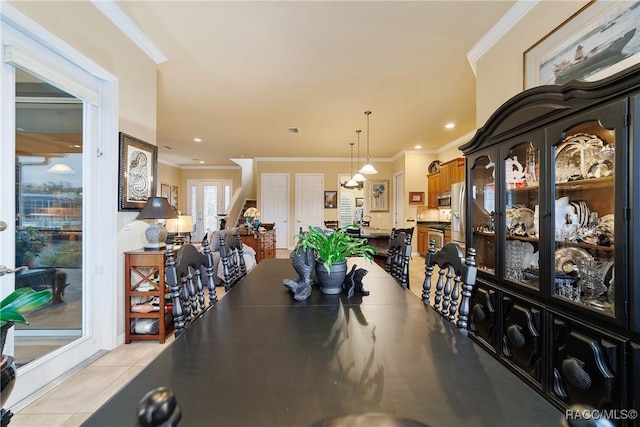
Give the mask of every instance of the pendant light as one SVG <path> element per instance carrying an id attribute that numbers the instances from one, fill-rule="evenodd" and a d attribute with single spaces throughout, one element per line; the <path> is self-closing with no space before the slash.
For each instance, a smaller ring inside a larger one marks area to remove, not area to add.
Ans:
<path id="1" fill-rule="evenodd" d="M 50 173 L 65 174 L 72 174 L 76 172 L 68 165 L 64 163 L 59 163 L 52 166 L 52 167 L 46 170 Z M 63 134 L 64 136 L 64 112 L 58 111 L 60 118 L 60 141 L 62 157 L 64 158 L 65 156 Z"/>
<path id="2" fill-rule="evenodd" d="M 351 177 L 344 186 L 350 189 L 358 187 L 360 185 L 352 178 Z M 350 171 L 350 176 L 353 176 L 353 147 L 354 143 L 352 142 L 348 144 L 350 144 L 351 150 Z"/>
<path id="3" fill-rule="evenodd" d="M 360 136 L 361 130 L 356 130 L 358 143 L 357 146 L 357 161 L 356 166 L 358 169 L 359 165 L 359 154 Z M 362 182 L 366 181 L 366 178 L 359 172 L 357 172 L 353 177 L 352 179 L 357 182 Z"/>
<path id="4" fill-rule="evenodd" d="M 369 140 L 369 134 L 370 136 L 369 127 L 369 117 L 371 113 L 371 111 L 365 111 L 365 113 L 364 113 L 367 117 L 367 162 L 359 171 L 359 173 L 367 175 L 370 174 L 376 174 L 378 173 L 374 166 L 372 165 L 370 161 Z"/>

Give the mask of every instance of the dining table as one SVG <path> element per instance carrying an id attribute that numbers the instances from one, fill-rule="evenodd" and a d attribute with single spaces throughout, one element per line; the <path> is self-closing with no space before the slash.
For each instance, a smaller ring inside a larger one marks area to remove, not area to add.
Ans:
<path id="1" fill-rule="evenodd" d="M 133 379 L 85 421 L 84 426 L 136 426 L 138 403 L 150 390 L 167 386 L 174 394 L 181 411 L 180 426 L 265 427 L 306 427 L 326 418 L 357 414 L 385 414 L 417 421 L 431 427 L 560 426 L 564 414 L 508 369 L 410 291 L 402 287 L 378 265 L 362 258 L 349 258 L 349 266 L 368 270 L 362 282 L 367 293 L 324 295 L 315 285 L 308 300 L 295 301 L 282 280 L 298 278 L 290 259 L 265 259 L 201 317 L 171 343 Z"/>

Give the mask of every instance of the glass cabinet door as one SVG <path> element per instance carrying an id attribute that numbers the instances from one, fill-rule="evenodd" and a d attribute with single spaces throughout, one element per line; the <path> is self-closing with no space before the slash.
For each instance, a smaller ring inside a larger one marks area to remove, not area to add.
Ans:
<path id="1" fill-rule="evenodd" d="M 540 151 L 531 141 L 524 141 L 515 145 L 502 156 L 504 172 L 502 176 L 504 192 L 505 216 L 505 225 L 504 262 L 502 273 L 505 279 L 538 288 L 540 279 L 539 260 L 539 191 Z"/>
<path id="2" fill-rule="evenodd" d="M 616 193 L 622 189 L 615 189 L 616 164 L 614 160 L 616 136 L 615 129 L 606 129 L 598 120 L 590 120 L 567 129 L 562 140 L 554 147 L 555 205 L 551 223 L 555 241 L 554 264 L 555 268 L 552 295 L 568 300 L 593 310 L 615 315 L 614 238 L 615 198 Z"/>
<path id="3" fill-rule="evenodd" d="M 471 197 L 472 205 L 469 210 L 471 214 L 471 225 L 473 233 L 472 246 L 477 251 L 476 260 L 478 269 L 495 275 L 495 243 L 496 209 L 495 168 L 495 164 L 488 155 L 481 155 L 471 162 Z"/>

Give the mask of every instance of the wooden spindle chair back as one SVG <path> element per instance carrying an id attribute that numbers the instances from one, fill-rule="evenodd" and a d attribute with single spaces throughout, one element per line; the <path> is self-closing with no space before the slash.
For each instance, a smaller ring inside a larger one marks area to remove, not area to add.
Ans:
<path id="1" fill-rule="evenodd" d="M 167 246 L 166 255 L 166 266 L 165 271 L 167 284 L 171 293 L 171 300 L 173 305 L 172 312 L 175 329 L 175 335 L 179 336 L 189 326 L 217 302 L 217 297 L 215 292 L 213 258 L 207 235 L 204 236 L 201 251 L 192 244 L 184 244 L 175 252 L 172 245 Z M 208 289 L 208 305 L 205 301 L 204 289 Z"/>
<path id="2" fill-rule="evenodd" d="M 468 248 L 465 256 L 460 246 L 453 242 L 445 244 L 442 249 L 436 252 L 434 239 L 429 241 L 429 247 L 425 262 L 425 277 L 423 285 L 422 300 L 426 305 L 430 305 L 433 273 L 437 265 L 438 269 L 432 308 L 437 312 L 453 323 L 466 335 L 468 330 L 470 302 L 473 289 L 476 279 L 477 270 L 475 258 L 476 252 L 474 248 Z"/>

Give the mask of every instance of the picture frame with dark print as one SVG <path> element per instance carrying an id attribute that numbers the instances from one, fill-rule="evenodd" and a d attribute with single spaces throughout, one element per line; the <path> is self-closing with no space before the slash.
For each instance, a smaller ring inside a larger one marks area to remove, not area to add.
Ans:
<path id="1" fill-rule="evenodd" d="M 424 204 L 424 197 L 425 193 L 423 192 L 409 192 L 409 204 L 414 205 L 420 205 Z"/>
<path id="2" fill-rule="evenodd" d="M 336 208 L 337 210 L 337 191 L 324 191 L 324 208 L 327 209 L 332 209 Z"/>
<path id="3" fill-rule="evenodd" d="M 139 211 L 145 206 L 148 197 L 156 196 L 157 164 L 157 147 L 125 133 L 119 132 L 119 164 L 118 185 L 119 211 Z"/>

